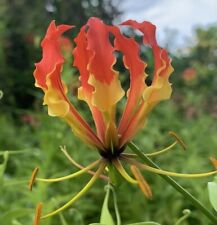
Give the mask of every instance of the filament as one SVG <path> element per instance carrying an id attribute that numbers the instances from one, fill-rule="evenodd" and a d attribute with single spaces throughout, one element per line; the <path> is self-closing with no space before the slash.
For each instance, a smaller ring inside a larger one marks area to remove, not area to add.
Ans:
<path id="1" fill-rule="evenodd" d="M 119 172 L 122 176 L 124 178 L 129 182 L 133 184 L 137 184 L 138 182 L 134 179 L 131 177 L 130 176 L 126 171 L 119 160 L 120 159 L 116 159 L 112 161 L 114 165 Z"/>
<path id="2" fill-rule="evenodd" d="M 69 154 L 64 145 L 63 148 L 61 145 L 60 148 L 63 153 L 70 162 L 76 167 L 80 169 L 84 169 L 85 167 L 76 162 Z M 101 174 L 99 177 L 100 178 L 106 181 L 109 181 L 109 178 L 106 176 Z M 86 172 L 92 175 L 96 174 L 95 173 L 94 171 L 90 170 L 89 170 Z"/>
<path id="3" fill-rule="evenodd" d="M 52 178 L 48 179 L 44 178 L 37 178 L 34 180 L 41 182 L 46 182 L 48 183 L 53 182 L 57 182 L 69 179 L 80 176 L 82 174 L 83 174 L 89 170 L 95 167 L 99 164 L 100 160 L 98 160 L 88 166 L 84 168 L 79 171 L 66 176 L 61 177 L 57 178 Z"/>
<path id="4" fill-rule="evenodd" d="M 140 168 L 153 173 L 160 174 L 168 176 L 180 177 L 187 178 L 198 178 L 210 176 L 212 175 L 217 174 L 217 170 L 209 172 L 204 173 L 192 174 L 184 174 L 172 172 L 167 171 L 151 167 L 145 164 L 140 163 L 134 160 L 129 159 L 125 158 L 125 160 L 129 162 L 131 164 L 138 166 Z"/>
<path id="5" fill-rule="evenodd" d="M 32 188 L 34 184 L 35 180 L 39 170 L 39 167 L 36 167 L 33 171 L 31 177 L 29 181 L 29 185 L 27 186 L 29 186 L 29 190 L 32 191 Z"/>
<path id="6" fill-rule="evenodd" d="M 41 213 L 43 205 L 42 203 L 39 203 L 36 208 L 35 216 L 34 221 L 34 225 L 39 225 L 40 220 L 41 216 Z"/>
<path id="7" fill-rule="evenodd" d="M 151 157 L 159 155 L 165 153 L 169 151 L 178 143 L 179 143 L 181 147 L 182 147 L 185 151 L 187 147 L 186 145 L 176 133 L 172 131 L 171 131 L 168 133 L 176 139 L 176 141 L 172 143 L 172 144 L 167 147 L 163 149 L 158 151 L 154 151 L 153 153 L 149 153 L 143 154 L 146 156 Z"/>
<path id="8" fill-rule="evenodd" d="M 172 149 L 178 142 L 179 141 L 176 141 L 172 143 L 172 144 L 165 148 L 159 151 L 153 152 L 154 153 L 150 153 L 144 154 L 149 157 L 150 157 L 159 155 L 164 153 Z"/>
<path id="9" fill-rule="evenodd" d="M 41 217 L 41 219 L 47 218 L 51 216 L 55 215 L 60 212 L 67 208 L 68 207 L 81 197 L 90 189 L 95 182 L 99 176 L 101 174 L 102 174 L 106 166 L 106 162 L 101 160 L 99 168 L 94 175 L 81 191 L 76 195 L 69 201 L 64 205 L 58 209 Z"/>
<path id="10" fill-rule="evenodd" d="M 151 189 L 149 185 L 140 172 L 138 168 L 134 165 L 132 165 L 131 168 L 131 170 L 133 174 L 138 182 L 138 184 L 141 190 L 144 194 L 146 197 L 150 199 L 152 197 L 152 193 Z"/>

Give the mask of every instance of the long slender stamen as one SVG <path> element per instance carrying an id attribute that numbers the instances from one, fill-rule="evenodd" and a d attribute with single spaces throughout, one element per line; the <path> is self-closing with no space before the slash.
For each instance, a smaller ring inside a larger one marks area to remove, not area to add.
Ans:
<path id="1" fill-rule="evenodd" d="M 198 178 L 210 176 L 216 174 L 217 174 L 217 170 L 205 173 L 191 174 L 184 174 L 172 172 L 167 171 L 154 168 L 144 164 L 138 162 L 134 160 L 125 158 L 125 160 L 129 162 L 130 164 L 135 165 L 140 168 L 145 170 L 151 172 L 158 174 L 160 174 L 164 175 L 177 177 L 190 178 Z"/>
<path id="2" fill-rule="evenodd" d="M 152 153 L 150 153 L 144 154 L 149 157 L 150 157 L 159 155 L 168 152 L 166 151 L 170 151 L 176 144 L 180 144 L 180 145 L 185 151 L 187 148 L 187 147 L 185 143 L 183 141 L 174 131 L 170 131 L 169 134 L 176 139 L 176 141 L 172 143 L 172 144 L 165 148 L 159 151 L 156 151 Z"/>
<path id="3" fill-rule="evenodd" d="M 112 161 L 114 165 L 119 172 L 122 176 L 124 178 L 129 182 L 133 184 L 137 184 L 138 182 L 134 179 L 131 177 L 130 176 L 126 171 L 122 165 L 119 159 L 116 159 Z"/>
<path id="4" fill-rule="evenodd" d="M 179 142 L 177 141 L 173 142 L 172 144 L 165 148 L 161 150 L 153 152 L 154 153 L 146 153 L 145 155 L 150 157 L 159 155 L 167 152 L 168 151 L 169 151 Z"/>
<path id="5" fill-rule="evenodd" d="M 37 178 L 34 180 L 41 182 L 46 182 L 48 183 L 53 182 L 57 182 L 73 178 L 81 175 L 82 174 L 86 173 L 89 170 L 97 166 L 100 162 L 100 160 L 98 160 L 88 166 L 84 168 L 79 171 L 66 176 L 61 177 L 57 178 L 52 178 L 48 179 L 42 178 Z"/>
<path id="6" fill-rule="evenodd" d="M 145 155 L 149 157 L 157 156 L 167 152 L 171 150 L 172 150 L 173 147 L 179 143 L 184 150 L 183 143 L 184 143 L 183 141 L 181 145 L 180 139 L 181 140 L 180 138 L 178 142 L 178 140 L 175 141 L 171 144 L 165 148 L 161 150 L 155 151 L 152 153 L 146 153 Z M 121 154 L 124 156 L 128 156 L 133 158 L 138 156 L 135 154 L 125 153 Z"/>
<path id="7" fill-rule="evenodd" d="M 141 190 L 144 194 L 146 197 L 150 199 L 152 197 L 152 193 L 151 189 L 149 185 L 142 175 L 139 170 L 136 166 L 132 165 L 131 168 L 131 170 L 134 176 L 138 182 L 138 184 Z"/>
<path id="8" fill-rule="evenodd" d="M 95 182 L 98 177 L 99 177 L 101 173 L 102 174 L 106 166 L 106 162 L 102 160 L 100 160 L 100 164 L 99 168 L 94 175 L 81 191 L 76 195 L 69 201 L 64 205 L 58 209 L 41 217 L 41 219 L 42 219 L 55 215 L 60 212 L 67 208 L 68 207 L 72 204 L 77 200 L 83 196 L 92 186 Z"/>
<path id="9" fill-rule="evenodd" d="M 66 146 L 60 146 L 60 148 L 63 153 L 70 162 L 76 167 L 80 169 L 84 169 L 85 167 L 76 162 L 69 154 L 65 147 Z M 101 175 L 98 177 L 106 181 L 109 181 L 109 178 L 108 177 L 104 175 Z M 90 170 L 89 170 L 86 172 L 92 175 L 96 174 L 95 173 L 94 171 Z"/>

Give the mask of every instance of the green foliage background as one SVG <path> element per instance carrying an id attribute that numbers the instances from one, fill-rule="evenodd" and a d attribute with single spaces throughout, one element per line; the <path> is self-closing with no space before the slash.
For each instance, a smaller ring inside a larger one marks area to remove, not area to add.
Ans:
<path id="1" fill-rule="evenodd" d="M 0 56 L 0 88 L 4 93 L 0 108 L 0 215 L 0 225 L 23 225 L 32 224 L 36 203 L 44 202 L 43 212 L 47 212 L 57 207 L 72 197 L 90 178 L 89 174 L 60 184 L 45 185 L 41 184 L 37 185 L 32 192 L 28 191 L 27 182 L 35 166 L 40 166 L 40 177 L 60 176 L 77 170 L 67 160 L 59 149 L 59 145 L 65 145 L 74 159 L 83 165 L 90 163 L 98 156 L 94 150 L 87 147 L 76 138 L 62 121 L 47 116 L 46 109 L 42 109 L 42 94 L 35 88 L 32 74 L 34 63 L 40 59 L 40 52 L 39 43 L 50 20 L 54 18 L 60 23 L 76 24 L 79 28 L 91 16 L 98 16 L 109 23 L 118 18 L 119 13 L 116 6 L 107 1 L 89 1 L 47 1 L 46 5 L 43 1 L 7 1 L 2 0 L 0 10 L 1 19 L 0 24 L 1 35 Z M 195 43 L 183 51 L 172 53 L 173 63 L 175 71 L 171 79 L 174 91 L 171 101 L 163 102 L 151 113 L 144 130 L 134 140 L 144 152 L 149 152 L 166 146 L 173 141 L 168 135 L 168 131 L 172 130 L 177 132 L 189 147 L 185 153 L 179 146 L 172 152 L 153 159 L 166 170 L 189 173 L 213 170 L 209 160 L 209 156 L 216 156 L 217 140 L 217 126 L 216 122 L 217 116 L 217 26 L 204 29 L 198 28 L 195 33 Z M 165 225 L 173 225 L 182 214 L 182 210 L 188 207 L 192 212 L 191 217 L 182 225 L 202 225 L 209 224 L 208 220 L 186 200 L 158 176 L 145 172 L 144 175 L 151 185 L 153 192 L 153 200 L 147 200 L 137 187 L 124 183 L 119 187 L 117 193 L 120 212 L 124 224 L 140 221 L 155 221 Z M 84 225 L 99 221 L 101 206 L 103 202 L 105 181 L 99 180 L 88 193 L 71 207 L 58 216 L 42 221 L 41 225 Z M 207 208 L 213 210 L 208 200 L 207 183 L 211 178 L 193 180 L 193 179 L 178 179 L 183 186 L 204 203 Z M 76 89 L 78 85 L 74 78 L 78 73 L 66 65 L 64 73 L 75 75 L 67 81 L 73 86 L 71 92 Z M 84 103 L 75 101 L 77 97 L 73 96 L 72 100 L 86 118 L 90 120 L 89 113 Z M 147 50 L 142 57 L 153 65 L 151 53 Z M 116 65 L 122 73 L 123 82 L 127 87 L 127 82 L 124 77 L 125 71 L 120 63 Z M 193 71 L 193 78 L 189 79 L 185 77 L 186 69 Z M 13 151 L 7 159 L 6 150 Z M 118 107 L 123 108 L 123 101 Z M 147 70 L 152 71 L 151 66 Z"/>

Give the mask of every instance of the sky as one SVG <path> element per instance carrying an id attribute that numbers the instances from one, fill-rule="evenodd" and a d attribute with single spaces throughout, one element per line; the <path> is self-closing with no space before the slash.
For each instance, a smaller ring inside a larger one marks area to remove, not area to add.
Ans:
<path id="1" fill-rule="evenodd" d="M 193 33 L 193 28 L 200 26 L 206 27 L 206 26 L 215 24 L 217 26 L 217 0 L 121 0 L 119 7 L 123 13 L 121 17 L 122 21 L 129 19 L 133 19 L 141 22 L 145 20 L 149 21 L 153 23 L 157 26 L 157 33 L 159 42 L 164 42 L 170 36 L 175 34 L 176 38 L 176 47 L 180 47 L 184 45 L 192 39 Z M 168 32 L 167 28 L 178 31 L 178 33 L 174 32 Z"/>

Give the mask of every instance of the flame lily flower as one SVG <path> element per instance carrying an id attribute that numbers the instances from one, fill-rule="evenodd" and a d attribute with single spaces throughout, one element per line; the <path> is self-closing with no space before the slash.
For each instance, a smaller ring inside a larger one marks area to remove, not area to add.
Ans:
<path id="1" fill-rule="evenodd" d="M 92 114 L 95 123 L 96 133 L 86 122 L 68 99 L 66 86 L 61 78 L 61 71 L 64 63 L 64 59 L 61 50 L 61 39 L 62 33 L 72 28 L 72 26 L 65 25 L 55 26 L 55 21 L 51 22 L 46 35 L 42 42 L 43 56 L 41 61 L 36 64 L 34 75 L 36 82 L 36 86 L 41 88 L 45 92 L 44 100 L 44 104 L 48 106 L 48 115 L 60 117 L 68 123 L 76 135 L 85 142 L 92 146 L 96 147 L 101 154 L 112 154 L 111 149 L 115 149 L 115 153 L 118 154 L 124 149 L 124 145 L 135 136 L 146 120 L 148 114 L 156 104 L 162 100 L 170 98 L 171 92 L 171 86 L 168 79 L 173 69 L 171 65 L 171 61 L 165 49 L 159 47 L 155 38 L 155 26 L 148 22 L 138 23 L 131 20 L 125 22 L 120 26 L 130 26 L 135 29 L 140 30 L 143 34 L 143 43 L 150 46 L 152 48 L 155 61 L 155 65 L 152 84 L 148 87 L 145 82 L 146 76 L 145 69 L 147 64 L 140 59 L 140 45 L 132 38 L 128 38 L 121 33 L 119 27 L 106 25 L 100 20 L 96 18 L 90 18 L 86 25 L 82 27 L 79 33 L 75 39 L 76 47 L 73 52 L 74 60 L 74 66 L 79 69 L 81 86 L 78 90 L 78 99 L 86 101 Z M 117 125 L 115 116 L 117 103 L 124 97 L 125 92 L 121 86 L 119 78 L 119 72 L 112 68 L 116 62 L 115 51 L 122 52 L 124 64 L 129 71 L 130 75 L 130 87 L 127 91 L 127 102 L 121 118 Z M 114 43 L 111 42 L 110 34 L 114 39 Z"/>
<path id="2" fill-rule="evenodd" d="M 125 178 L 128 182 L 138 185 L 147 197 L 151 197 L 151 190 L 141 173 L 139 169 L 143 169 L 154 173 L 171 175 L 176 176 L 197 177 L 214 174 L 216 171 L 211 172 L 204 174 L 186 174 L 182 175 L 152 168 L 135 160 L 135 155 L 124 153 L 127 144 L 144 125 L 149 113 L 159 102 L 170 98 L 172 90 L 169 82 L 169 78 L 173 70 L 170 59 L 166 50 L 158 45 L 155 35 L 156 27 L 152 24 L 146 21 L 141 23 L 131 20 L 126 21 L 119 26 L 112 26 L 104 24 L 99 18 L 90 18 L 87 23 L 81 28 L 79 33 L 74 40 L 76 46 L 73 52 L 74 61 L 73 64 L 78 70 L 80 74 L 80 86 L 78 90 L 78 99 L 85 101 L 89 107 L 95 124 L 95 129 L 94 131 L 77 110 L 67 96 L 67 87 L 61 77 L 61 73 L 63 66 L 65 60 L 61 51 L 61 43 L 62 34 L 74 26 L 62 25 L 56 26 L 53 20 L 49 26 L 46 34 L 41 44 L 42 48 L 42 60 L 36 64 L 34 75 L 36 81 L 35 85 L 43 90 L 44 94 L 44 105 L 48 105 L 48 115 L 59 117 L 68 123 L 74 134 L 86 143 L 96 149 L 100 155 L 100 159 L 86 167 L 80 166 L 73 161 L 80 169 L 78 172 L 63 177 L 48 179 L 36 177 L 36 169 L 33 173 L 30 183 L 31 188 L 34 181 L 41 182 L 57 182 L 76 177 L 87 172 L 91 173 L 93 176 L 83 189 L 67 203 L 58 209 L 41 217 L 44 218 L 54 215 L 69 206 L 79 198 L 91 187 L 98 177 L 103 176 L 106 168 L 110 171 L 112 167 Z M 127 26 L 140 32 L 143 36 L 143 45 L 151 47 L 154 59 L 154 70 L 152 75 L 152 83 L 148 86 L 146 82 L 147 75 L 145 71 L 147 64 L 141 59 L 140 55 L 141 47 L 134 38 L 128 37 L 121 32 L 120 27 Z M 128 90 L 124 90 L 119 79 L 120 73 L 113 68 L 117 60 L 115 52 L 120 52 L 123 56 L 123 63 L 125 67 L 129 71 L 130 81 L 130 86 Z M 119 122 L 116 121 L 116 109 L 118 102 L 126 96 L 126 104 Z M 149 156 L 157 155 L 167 151 L 179 143 L 183 146 L 183 142 L 173 133 L 170 134 L 177 140 L 168 147 L 156 153 L 149 154 Z M 123 161 L 130 164 L 133 177 L 129 175 L 122 164 Z M 112 183 L 112 175 L 109 174 L 109 178 Z M 96 172 L 91 169 L 98 167 Z M 42 206 L 40 202 L 40 213 Z"/>

